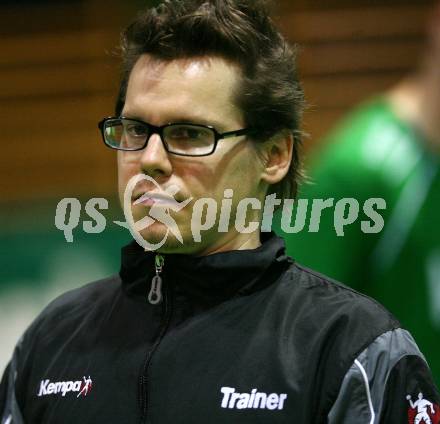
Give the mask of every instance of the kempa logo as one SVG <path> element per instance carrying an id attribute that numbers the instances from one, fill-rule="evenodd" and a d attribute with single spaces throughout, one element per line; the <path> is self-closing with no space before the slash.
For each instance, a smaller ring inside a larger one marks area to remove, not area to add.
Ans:
<path id="1" fill-rule="evenodd" d="M 67 393 L 72 392 L 78 392 L 77 397 L 83 396 L 87 396 L 90 392 L 92 388 L 92 381 L 89 375 L 88 379 L 84 376 L 82 380 L 72 381 L 50 382 L 49 378 L 40 382 L 40 386 L 38 394 L 39 397 L 49 395 L 56 394 L 60 394 L 64 397 Z"/>
<path id="2" fill-rule="evenodd" d="M 284 403 L 287 398 L 287 394 L 283 393 L 279 394 L 273 393 L 268 394 L 263 392 L 258 392 L 257 389 L 252 389 L 250 393 L 239 393 L 235 391 L 235 388 L 229 387 L 222 387 L 220 390 L 223 395 L 221 406 L 222 408 L 235 409 L 258 409 L 281 410 L 284 408 Z"/>

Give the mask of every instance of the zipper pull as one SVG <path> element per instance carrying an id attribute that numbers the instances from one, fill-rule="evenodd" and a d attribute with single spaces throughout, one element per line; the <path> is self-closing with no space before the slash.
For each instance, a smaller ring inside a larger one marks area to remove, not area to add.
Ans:
<path id="1" fill-rule="evenodd" d="M 151 288 L 148 297 L 149 304 L 156 305 L 162 302 L 163 295 L 162 294 L 162 278 L 160 274 L 162 271 L 164 263 L 164 257 L 158 254 L 155 257 L 155 268 L 156 274 L 153 278 L 151 284 Z"/>

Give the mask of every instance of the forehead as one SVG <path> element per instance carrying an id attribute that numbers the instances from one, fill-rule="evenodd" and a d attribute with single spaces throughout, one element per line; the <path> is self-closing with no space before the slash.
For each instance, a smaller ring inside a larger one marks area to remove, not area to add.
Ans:
<path id="1" fill-rule="evenodd" d="M 167 120 L 188 114 L 216 122 L 237 120 L 242 121 L 242 114 L 234 101 L 240 78 L 240 68 L 236 65 L 218 57 L 207 57 L 180 59 L 168 61 L 160 60 L 145 54 L 140 57 L 133 68 L 128 82 L 126 98 L 123 114 L 151 120 Z"/>

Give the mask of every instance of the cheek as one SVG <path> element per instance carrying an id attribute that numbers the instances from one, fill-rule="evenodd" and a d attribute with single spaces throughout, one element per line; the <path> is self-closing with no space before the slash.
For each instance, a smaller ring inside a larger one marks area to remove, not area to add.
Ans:
<path id="1" fill-rule="evenodd" d="M 259 185 L 261 177 L 262 166 L 261 159 L 252 145 L 248 144 L 242 148 L 238 148 L 232 155 L 225 156 L 224 160 L 220 161 L 217 165 L 212 167 L 214 173 L 213 180 L 214 184 L 221 190 L 226 189 L 233 189 L 236 193 L 245 197 L 255 194 L 255 190 Z"/>
<path id="2" fill-rule="evenodd" d="M 120 199 L 122 199 L 127 184 L 131 177 L 135 175 L 140 172 L 138 161 L 135 161 L 134 158 L 130 157 L 126 154 L 118 152 L 117 167 L 118 165 L 118 183 L 119 195 Z"/>
<path id="3" fill-rule="evenodd" d="M 256 154 L 255 150 L 251 150 L 248 155 L 242 158 L 242 160 L 237 163 L 234 173 L 235 191 L 239 199 L 243 199 L 249 197 L 256 198 L 260 198 L 264 189 L 261 184 L 262 183 L 263 165 L 260 156 Z"/>
<path id="4" fill-rule="evenodd" d="M 209 196 L 218 183 L 218 176 L 216 170 L 216 165 L 215 161 L 209 160 L 207 157 L 196 160 L 191 158 L 186 158 L 186 161 L 175 163 L 173 167 L 173 176 L 176 180 L 176 184 L 181 184 L 184 191 L 197 198 Z"/>
<path id="5" fill-rule="evenodd" d="M 227 176 L 235 181 L 238 189 L 249 189 L 253 186 L 258 186 L 261 172 L 262 170 L 262 163 L 260 158 L 253 147 L 250 147 L 240 154 L 234 157 L 229 166 Z"/>

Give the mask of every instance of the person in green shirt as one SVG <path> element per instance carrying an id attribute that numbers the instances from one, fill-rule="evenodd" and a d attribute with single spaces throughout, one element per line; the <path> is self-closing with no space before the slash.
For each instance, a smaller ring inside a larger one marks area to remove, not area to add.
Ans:
<path id="1" fill-rule="evenodd" d="M 313 156 L 307 171 L 310 181 L 303 184 L 299 198 L 309 199 L 305 226 L 298 232 L 292 232 L 293 225 L 300 215 L 293 211 L 290 229 L 278 219 L 274 225 L 274 230 L 285 238 L 289 255 L 304 265 L 317 270 L 373 297 L 390 309 L 408 330 L 414 335 L 432 370 L 436 381 L 440 383 L 440 184 L 439 162 L 440 142 L 440 6 L 430 28 L 429 43 L 423 61 L 416 74 L 409 77 L 388 92 L 361 105 L 344 119 L 323 142 L 321 150 Z M 359 210 L 347 204 L 343 211 L 345 219 L 350 213 L 358 219 L 344 226 L 342 235 L 335 216 L 335 204 L 342 199 L 350 199 L 359 205 Z M 329 206 L 322 210 L 318 227 L 310 222 L 313 199 L 334 199 L 327 202 Z M 374 199 L 375 220 L 368 205 L 368 199 Z M 373 221 L 369 233 L 364 230 Z"/>

